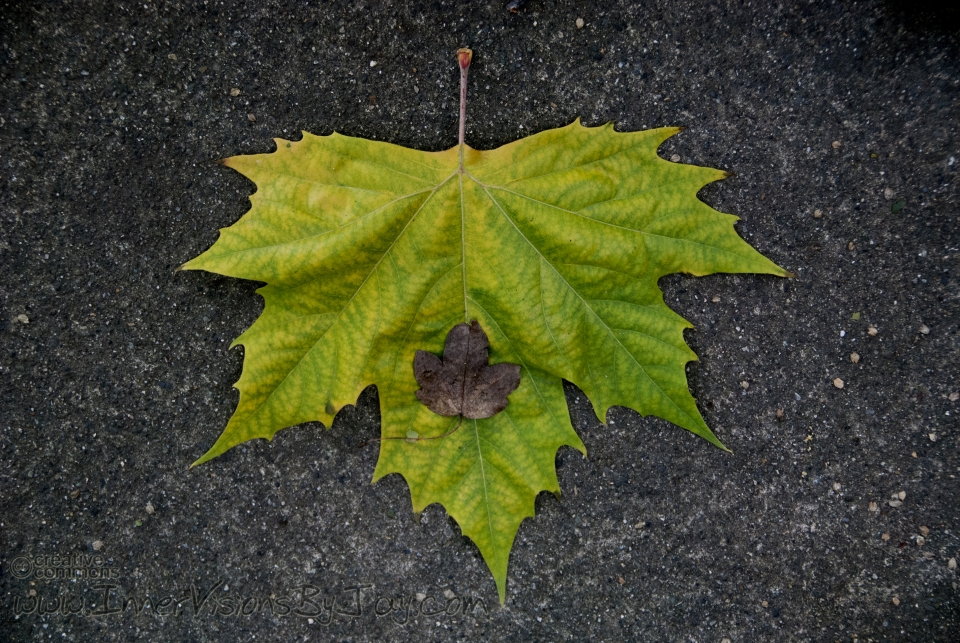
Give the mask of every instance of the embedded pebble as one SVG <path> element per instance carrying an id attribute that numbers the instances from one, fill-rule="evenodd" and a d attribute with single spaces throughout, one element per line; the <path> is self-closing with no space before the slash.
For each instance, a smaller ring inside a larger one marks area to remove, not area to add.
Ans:
<path id="1" fill-rule="evenodd" d="M 377 65 L 377 61 L 371 60 L 369 64 L 370 67 L 372 68 L 376 66 Z"/>
<path id="2" fill-rule="evenodd" d="M 741 387 L 745 390 L 747 390 L 748 389 L 750 385 L 748 381 L 741 381 Z"/>
<path id="3" fill-rule="evenodd" d="M 860 355 L 856 352 L 852 352 L 850 355 L 850 359 L 852 363 L 858 363 L 860 359 Z"/>
<path id="4" fill-rule="evenodd" d="M 768 608 L 768 602 L 765 600 L 761 602 L 762 607 L 766 608 L 767 606 Z"/>
<path id="5" fill-rule="evenodd" d="M 718 303 L 722 300 L 721 299 L 720 297 L 715 295 L 711 298 L 712 303 Z M 956 398 L 952 398 L 950 399 L 954 399 Z"/>
<path id="6" fill-rule="evenodd" d="M 448 600 L 452 600 L 456 597 L 455 593 L 449 589 L 445 589 L 443 593 L 444 597 Z"/>
<path id="7" fill-rule="evenodd" d="M 822 210 L 816 208 L 813 214 L 814 218 L 821 218 L 822 216 Z"/>
<path id="8" fill-rule="evenodd" d="M 879 512 L 879 507 L 877 503 L 875 502 L 870 502 L 868 506 L 868 510 L 871 512 Z"/>
<path id="9" fill-rule="evenodd" d="M 425 593 L 419 592 L 417 594 L 416 592 L 416 597 L 417 601 L 422 602 L 427 596 Z"/>
<path id="10" fill-rule="evenodd" d="M 930 328 L 924 324 L 920 326 L 919 331 L 921 334 L 928 335 L 930 332 Z"/>
<path id="11" fill-rule="evenodd" d="M 901 491 L 897 493 L 897 495 L 898 499 L 902 501 L 905 500 L 906 494 L 906 492 L 901 490 Z"/>
<path id="12" fill-rule="evenodd" d="M 841 485 L 839 482 L 835 482 L 832 486 L 834 491 L 835 491 L 839 492 L 841 489 Z"/>
<path id="13" fill-rule="evenodd" d="M 895 596 L 896 597 L 893 597 L 892 601 L 895 606 L 897 606 L 901 603 L 900 602 L 899 598 Z"/>
<path id="14" fill-rule="evenodd" d="M 98 551 L 102 549 L 104 545 L 103 541 L 99 540 L 94 540 L 92 544 L 92 548 L 96 551 Z"/>
<path id="15" fill-rule="evenodd" d="M 250 122 L 255 122 L 256 120 L 256 118 L 254 114 L 253 113 L 249 113 L 248 112 L 247 117 Z"/>
<path id="16" fill-rule="evenodd" d="M 889 541 L 891 537 L 889 533 L 883 533 L 881 537 L 882 540 L 885 541 Z"/>
<path id="17" fill-rule="evenodd" d="M 929 434 L 928 435 L 928 439 L 929 438 L 931 442 L 936 442 L 938 438 L 937 434 L 935 433 L 931 433 Z"/>
<path id="18" fill-rule="evenodd" d="M 917 536 L 916 539 L 916 543 L 918 546 L 922 546 L 925 544 L 926 540 L 923 536 Z"/>
<path id="19" fill-rule="evenodd" d="M 929 528 L 925 526 L 921 526 L 920 525 L 919 530 L 923 536 L 928 536 L 930 532 Z"/>
<path id="20" fill-rule="evenodd" d="M 840 389 L 844 388 L 844 382 L 841 378 L 836 378 L 833 380 L 833 384 L 836 388 Z"/>
<path id="21" fill-rule="evenodd" d="M 148 501 L 148 502 L 145 508 L 146 513 L 152 515 L 155 513 L 155 509 L 151 502 Z"/>
<path id="22" fill-rule="evenodd" d="M 230 96 L 235 97 L 240 95 L 241 91 L 239 88 L 232 88 L 229 93 L 230 93 Z"/>
<path id="23" fill-rule="evenodd" d="M 895 197 L 895 193 L 891 188 L 887 187 L 884 190 L 883 195 L 886 200 L 891 200 Z"/>
<path id="24" fill-rule="evenodd" d="M 584 20 L 581 18 L 577 18 L 575 22 L 577 29 L 582 29 L 584 26 Z"/>
<path id="25" fill-rule="evenodd" d="M 877 335 L 878 334 L 878 330 L 875 326 L 870 326 L 867 331 L 868 335 L 872 337 Z"/>
<path id="26" fill-rule="evenodd" d="M 675 163 L 680 162 L 681 158 L 679 154 L 673 154 L 670 158 L 671 161 Z"/>
<path id="27" fill-rule="evenodd" d="M 948 562 L 948 568 L 952 570 L 956 570 L 957 568 L 957 563 L 956 558 L 950 558 Z"/>
<path id="28" fill-rule="evenodd" d="M 848 242 L 847 247 L 848 250 L 853 250 L 854 248 L 854 242 L 850 241 L 852 242 Z"/>
<path id="29" fill-rule="evenodd" d="M 833 141 L 832 144 L 833 149 L 838 149 L 841 147 L 841 143 L 838 141 Z"/>
<path id="30" fill-rule="evenodd" d="M 888 501 L 889 506 L 896 508 L 901 506 L 902 504 L 901 500 L 892 499 Z"/>
<path id="31" fill-rule="evenodd" d="M 15 320 L 23 324 L 28 324 L 29 322 L 29 318 L 24 314 L 18 314 Z"/>
<path id="32" fill-rule="evenodd" d="M 948 399 L 951 401 L 957 401 L 960 397 L 960 393 L 956 392 L 953 392 L 949 394 Z"/>
<path id="33" fill-rule="evenodd" d="M 782 419 L 784 415 L 784 410 L 782 409 L 777 409 L 776 414 L 777 419 Z"/>

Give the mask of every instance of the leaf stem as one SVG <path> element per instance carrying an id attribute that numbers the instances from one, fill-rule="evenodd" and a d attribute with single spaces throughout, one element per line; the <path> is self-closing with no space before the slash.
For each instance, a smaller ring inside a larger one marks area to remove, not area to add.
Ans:
<path id="1" fill-rule="evenodd" d="M 459 170 L 461 174 L 464 172 L 464 153 L 465 131 L 467 87 L 468 74 L 470 63 L 472 59 L 472 50 L 466 48 L 462 48 L 457 51 L 458 61 L 461 73 L 460 109 L 459 120 Z"/>

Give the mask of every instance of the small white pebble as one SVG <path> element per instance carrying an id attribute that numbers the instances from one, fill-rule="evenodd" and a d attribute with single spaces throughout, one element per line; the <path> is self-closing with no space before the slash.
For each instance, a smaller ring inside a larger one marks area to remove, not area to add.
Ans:
<path id="1" fill-rule="evenodd" d="M 835 141 L 831 144 L 834 149 L 838 149 L 841 147 L 841 143 L 839 141 Z"/>
<path id="2" fill-rule="evenodd" d="M 669 158 L 672 162 L 676 163 L 680 162 L 681 158 L 679 154 L 674 154 Z"/>
<path id="3" fill-rule="evenodd" d="M 850 355 L 850 359 L 852 363 L 858 363 L 860 359 L 860 355 L 856 352 L 852 352 Z"/>
<path id="4" fill-rule="evenodd" d="M 893 597 L 892 601 L 895 606 L 897 606 L 901 603 L 900 602 L 899 598 L 895 596 L 896 597 Z"/>
<path id="5" fill-rule="evenodd" d="M 883 192 L 883 195 L 886 200 L 891 200 L 895 197 L 895 193 L 891 188 L 887 187 L 886 187 Z"/>
<path id="6" fill-rule="evenodd" d="M 256 120 L 256 118 L 254 114 L 253 113 L 249 113 L 248 112 L 247 117 L 250 122 L 255 122 Z"/>
<path id="7" fill-rule="evenodd" d="M 906 496 L 906 492 L 901 490 L 897 495 L 898 499 L 902 501 L 905 500 Z"/>
<path id="8" fill-rule="evenodd" d="M 445 589 L 443 593 L 444 597 L 449 600 L 455 599 L 456 595 L 454 592 L 449 589 Z"/>
<path id="9" fill-rule="evenodd" d="M 956 558 L 951 558 L 949 559 L 948 564 L 948 568 L 952 570 L 956 570 L 957 568 L 957 563 Z"/>
<path id="10" fill-rule="evenodd" d="M 877 335 L 878 334 L 878 330 L 875 326 L 870 326 L 867 331 L 868 335 L 872 337 Z"/>
<path id="11" fill-rule="evenodd" d="M 833 381 L 833 385 L 838 389 L 840 389 L 844 388 L 844 381 L 840 378 L 835 378 Z"/>
<path id="12" fill-rule="evenodd" d="M 920 526 L 919 530 L 923 536 L 928 536 L 930 532 L 929 528 L 925 526 Z"/>
<path id="13" fill-rule="evenodd" d="M 835 482 L 833 485 L 833 490 L 836 491 L 840 491 L 841 489 L 842 488 L 840 483 L 839 482 Z"/>
<path id="14" fill-rule="evenodd" d="M 240 95 L 241 91 L 240 89 L 235 87 L 230 90 L 230 96 L 235 97 Z"/>
<path id="15" fill-rule="evenodd" d="M 900 507 L 903 503 L 899 500 L 890 500 L 889 502 L 888 500 L 888 505 L 895 508 Z"/>
<path id="16" fill-rule="evenodd" d="M 948 399 L 953 402 L 957 401 L 960 397 L 960 393 L 956 392 L 953 392 L 949 394 Z"/>
<path id="17" fill-rule="evenodd" d="M 371 68 L 376 66 L 377 65 L 377 61 L 371 60 L 369 64 L 369 65 Z"/>
<path id="18" fill-rule="evenodd" d="M 417 592 L 419 593 L 416 593 L 416 599 L 421 602 L 427 597 L 427 595 L 421 592 Z"/>
<path id="19" fill-rule="evenodd" d="M 577 29 L 581 29 L 585 26 L 583 25 L 585 24 L 583 19 L 578 17 L 575 22 Z"/>
<path id="20" fill-rule="evenodd" d="M 936 442 L 938 438 L 937 434 L 935 433 L 932 433 L 928 434 L 928 437 L 931 442 Z"/>
<path id="21" fill-rule="evenodd" d="M 815 209 L 813 216 L 815 218 L 821 218 L 822 216 L 822 210 L 818 209 Z"/>
<path id="22" fill-rule="evenodd" d="M 155 509 L 151 502 L 148 501 L 148 502 L 145 508 L 146 513 L 152 515 L 155 513 Z"/>
<path id="23" fill-rule="evenodd" d="M 17 321 L 23 324 L 28 324 L 29 322 L 29 318 L 24 314 L 19 314 L 16 318 Z"/>
<path id="24" fill-rule="evenodd" d="M 877 503 L 875 502 L 870 502 L 868 506 L 868 510 L 871 512 L 879 512 L 879 507 Z"/>
<path id="25" fill-rule="evenodd" d="M 920 326 L 919 331 L 921 334 L 928 335 L 930 332 L 930 328 L 924 324 Z"/>
<path id="26" fill-rule="evenodd" d="M 721 299 L 720 297 L 715 295 L 715 296 L 712 297 L 711 302 L 714 303 L 718 303 L 722 300 Z"/>
<path id="27" fill-rule="evenodd" d="M 103 541 L 99 540 L 94 540 L 92 544 L 93 550 L 98 551 L 102 549 L 104 545 Z"/>
<path id="28" fill-rule="evenodd" d="M 748 381 L 741 381 L 741 387 L 745 390 L 749 389 L 750 384 L 749 383 Z"/>
<path id="29" fill-rule="evenodd" d="M 926 540 L 923 536 L 917 536 L 916 539 L 916 543 L 918 546 L 922 546 L 925 544 Z"/>
<path id="30" fill-rule="evenodd" d="M 840 337 L 845 337 L 845 330 L 841 330 L 839 333 Z"/>

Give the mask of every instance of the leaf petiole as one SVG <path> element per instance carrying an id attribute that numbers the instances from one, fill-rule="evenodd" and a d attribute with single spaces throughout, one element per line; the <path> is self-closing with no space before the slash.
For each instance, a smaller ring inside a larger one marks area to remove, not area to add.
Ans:
<path id="1" fill-rule="evenodd" d="M 458 61 L 460 67 L 461 75 L 460 105 L 459 124 L 459 171 L 462 175 L 464 171 L 464 155 L 465 133 L 467 83 L 469 67 L 472 59 L 472 50 L 466 48 L 462 48 L 457 51 Z"/>

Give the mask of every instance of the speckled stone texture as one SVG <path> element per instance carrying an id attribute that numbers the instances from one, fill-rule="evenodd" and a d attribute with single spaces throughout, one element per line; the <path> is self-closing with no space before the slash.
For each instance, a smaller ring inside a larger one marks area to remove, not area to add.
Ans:
<path id="1" fill-rule="evenodd" d="M 960 503 L 958 427 L 960 379 L 958 173 L 960 169 L 960 42 L 955 11 L 916 13 L 923 3 L 837 2 L 526 2 L 515 15 L 501 2 L 151 2 L 0 2 L 0 641 L 725 641 L 960 641 Z M 372 388 L 328 430 L 313 424 L 282 431 L 273 442 L 247 443 L 201 468 L 186 468 L 214 442 L 236 403 L 242 352 L 227 347 L 261 312 L 257 284 L 173 269 L 203 250 L 246 211 L 253 185 L 215 160 L 274 149 L 270 138 L 339 132 L 435 151 L 456 144 L 458 72 L 454 52 L 460 45 L 474 48 L 467 142 L 484 149 L 582 117 L 589 126 L 613 120 L 621 130 L 684 124 L 660 154 L 737 173 L 700 194 L 708 204 L 743 217 L 737 228 L 750 243 L 798 277 L 723 276 L 663 278 L 667 302 L 697 327 L 686 335 L 701 360 L 689 366 L 689 383 L 704 415 L 732 455 L 662 421 L 615 408 L 601 425 L 578 390 L 568 387 L 571 412 L 590 458 L 565 448 L 557 456 L 563 498 L 541 495 L 536 518 L 523 523 L 512 554 L 505 607 L 477 551 L 437 505 L 415 520 L 405 483 L 397 475 L 369 485 L 377 454 L 378 404 Z"/>

